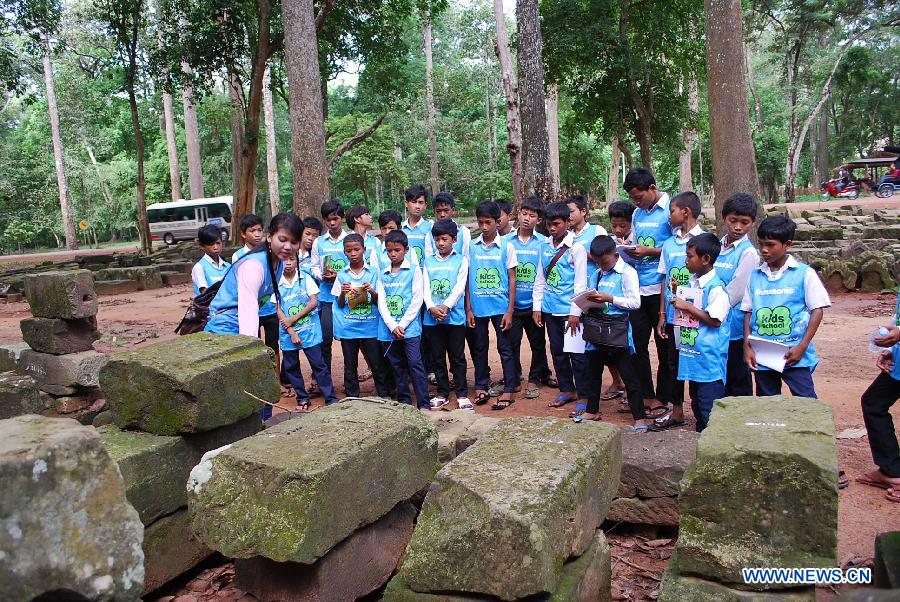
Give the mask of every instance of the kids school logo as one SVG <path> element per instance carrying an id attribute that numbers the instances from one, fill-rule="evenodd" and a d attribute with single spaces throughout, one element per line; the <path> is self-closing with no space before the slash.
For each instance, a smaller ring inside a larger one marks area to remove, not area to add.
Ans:
<path id="1" fill-rule="evenodd" d="M 553 266 L 546 278 L 547 283 L 549 286 L 556 287 L 558 286 L 561 280 L 561 274 L 558 266 Z"/>
<path id="2" fill-rule="evenodd" d="M 413 249 L 417 258 L 417 263 L 421 264 L 422 263 L 423 253 L 423 248 L 418 246 L 414 246 Z"/>
<path id="3" fill-rule="evenodd" d="M 479 289 L 500 289 L 501 279 L 499 271 L 497 268 L 478 268 L 476 271 L 476 287 Z"/>
<path id="4" fill-rule="evenodd" d="M 304 303 L 299 305 L 290 307 L 288 311 L 288 315 L 292 317 L 298 315 L 306 306 Z M 304 324 L 310 322 L 311 317 L 308 313 L 307 315 L 300 319 L 296 324 Z"/>
<path id="5" fill-rule="evenodd" d="M 756 315 L 757 332 L 761 335 L 775 336 L 780 335 L 787 335 L 791 333 L 792 325 L 792 319 L 789 309 L 785 306 L 778 306 L 774 308 L 763 307 L 757 310 Z"/>
<path id="6" fill-rule="evenodd" d="M 690 277 L 690 273 L 686 267 L 682 266 L 677 268 L 674 267 L 670 269 L 669 274 L 669 282 L 673 279 L 677 282 L 677 285 L 682 286 L 687 286 L 689 282 Z"/>
<path id="7" fill-rule="evenodd" d="M 637 244 L 652 248 L 655 248 L 656 244 L 655 239 L 651 236 L 639 236 L 637 239 Z"/>
<path id="8" fill-rule="evenodd" d="M 521 282 L 534 283 L 536 275 L 536 268 L 535 263 L 527 262 L 518 264 L 516 268 L 516 278 L 517 282 Z"/>
<path id="9" fill-rule="evenodd" d="M 437 297 L 441 299 L 445 299 L 451 294 L 451 285 L 449 279 L 433 279 L 431 282 L 431 292 L 433 297 Z"/>
<path id="10" fill-rule="evenodd" d="M 386 297 L 386 302 L 389 312 L 391 316 L 402 316 L 404 308 L 403 297 L 400 295 L 390 295 Z"/>
<path id="11" fill-rule="evenodd" d="M 332 270 L 336 272 L 342 270 L 346 265 L 346 261 L 343 259 L 333 259 L 329 257 L 328 260 L 328 267 Z"/>
<path id="12" fill-rule="evenodd" d="M 692 347 L 694 346 L 699 332 L 699 328 L 685 327 L 680 327 L 680 344 L 683 345 Z"/>

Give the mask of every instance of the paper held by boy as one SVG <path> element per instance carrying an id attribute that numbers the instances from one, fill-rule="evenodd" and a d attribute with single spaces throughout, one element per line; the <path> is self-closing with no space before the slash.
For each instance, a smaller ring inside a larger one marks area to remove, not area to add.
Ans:
<path id="1" fill-rule="evenodd" d="M 360 306 L 365 304 L 368 300 L 368 294 L 363 287 L 352 287 L 346 296 L 347 303 L 350 309 L 355 309 Z"/>
<path id="2" fill-rule="evenodd" d="M 594 288 L 588 289 L 571 297 L 571 302 L 575 303 L 584 313 L 593 308 L 603 308 L 606 304 L 602 302 L 597 302 L 589 300 L 590 296 L 599 292 Z"/>
<path id="3" fill-rule="evenodd" d="M 629 251 L 633 251 L 637 248 L 632 244 L 617 244 L 616 251 L 621 258 L 627 263 L 633 266 L 636 266 L 642 263 L 643 259 L 636 258 L 630 255 Z"/>
<path id="4" fill-rule="evenodd" d="M 785 356 L 791 346 L 780 343 L 752 336 L 748 336 L 748 341 L 756 356 L 756 363 L 760 365 L 778 372 L 783 372 L 786 365 Z"/>
<path id="5" fill-rule="evenodd" d="M 582 336 L 583 330 L 580 325 L 579 325 L 575 333 L 573 334 L 567 325 L 564 331 L 564 339 L 563 352 L 568 353 L 576 353 L 581 354 L 585 353 L 586 344 Z"/>

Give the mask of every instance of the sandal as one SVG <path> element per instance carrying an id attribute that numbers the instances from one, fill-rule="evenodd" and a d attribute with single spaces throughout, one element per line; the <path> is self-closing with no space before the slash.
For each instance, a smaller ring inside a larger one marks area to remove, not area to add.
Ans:
<path id="1" fill-rule="evenodd" d="M 503 395 L 504 392 L 505 382 L 502 380 L 491 382 L 488 388 L 487 392 L 490 397 L 499 397 Z"/>
<path id="2" fill-rule="evenodd" d="M 868 476 L 868 473 L 865 473 L 855 478 L 855 481 L 862 484 L 871 486 L 887 490 L 892 489 L 893 485 L 885 481 L 879 479 L 875 479 Z"/>
<path id="3" fill-rule="evenodd" d="M 296 392 L 291 385 L 281 385 L 281 397 L 292 398 L 296 397 Z"/>
<path id="4" fill-rule="evenodd" d="M 895 489 L 893 488 L 888 488 L 885 494 L 885 497 L 888 501 L 900 503 L 900 488 Z"/>
<path id="5" fill-rule="evenodd" d="M 589 421 L 593 421 L 600 422 L 602 419 L 599 411 L 593 418 L 589 418 L 585 417 L 584 413 L 579 414 L 571 419 L 576 423 L 580 423 L 586 421 L 591 422 Z"/>
<path id="6" fill-rule="evenodd" d="M 358 375 L 358 382 L 364 382 L 372 378 L 372 373 L 370 370 L 366 370 L 364 371 Z"/>
<path id="7" fill-rule="evenodd" d="M 635 425 L 629 428 L 633 432 L 645 432 L 649 431 L 650 427 L 650 425 Z"/>
<path id="8" fill-rule="evenodd" d="M 535 384 L 530 383 L 525 389 L 524 397 L 527 399 L 532 399 L 540 397 L 540 388 Z"/>
<path id="9" fill-rule="evenodd" d="M 654 422 L 648 429 L 655 432 L 660 432 L 672 428 L 683 426 L 687 424 L 687 420 L 680 420 L 674 419 L 672 415 L 670 414 L 662 418 L 657 418 Z"/>
<path id="10" fill-rule="evenodd" d="M 501 396 L 493 405 L 492 403 L 491 409 L 497 411 L 506 409 L 514 403 L 514 399 L 510 398 L 505 399 Z"/>
<path id="11" fill-rule="evenodd" d="M 601 394 L 600 401 L 606 401 L 616 399 L 624 396 L 625 392 L 624 390 L 617 390 L 609 389 Z"/>
<path id="12" fill-rule="evenodd" d="M 566 397 L 562 395 L 558 395 L 556 399 L 548 403 L 548 408 L 559 408 L 569 403 L 576 401 L 576 399 L 571 397 Z"/>
<path id="13" fill-rule="evenodd" d="M 302 401 L 298 403 L 297 408 L 299 411 L 304 412 L 309 412 L 311 406 L 310 401 L 306 400 L 308 401 Z"/>
<path id="14" fill-rule="evenodd" d="M 846 475 L 845 471 L 839 471 L 838 476 L 838 489 L 844 489 L 848 487 L 850 483 L 848 478 Z"/>
<path id="15" fill-rule="evenodd" d="M 553 375 L 541 380 L 541 384 L 550 388 L 558 388 L 558 381 Z"/>
<path id="16" fill-rule="evenodd" d="M 587 410 L 587 403 L 577 403 L 575 410 L 569 413 L 569 418 L 574 418 L 579 415 L 583 413 Z"/>
<path id="17" fill-rule="evenodd" d="M 671 407 L 668 405 L 656 406 L 658 407 L 648 408 L 645 407 L 645 413 L 647 418 L 652 418 L 656 419 L 661 418 L 665 416 L 671 411 Z"/>
<path id="18" fill-rule="evenodd" d="M 322 392 L 318 385 L 316 381 L 313 381 L 307 390 L 307 392 L 311 397 L 315 397 L 322 396 Z"/>
<path id="19" fill-rule="evenodd" d="M 482 405 L 489 401 L 491 397 L 487 392 L 483 391 L 476 392 L 476 397 L 474 401 L 475 405 Z"/>

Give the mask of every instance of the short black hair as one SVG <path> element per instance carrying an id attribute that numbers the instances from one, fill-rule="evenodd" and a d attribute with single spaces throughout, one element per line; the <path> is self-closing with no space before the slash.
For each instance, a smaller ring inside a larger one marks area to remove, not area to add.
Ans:
<path id="1" fill-rule="evenodd" d="M 631 220 L 636 207 L 631 201 L 615 201 L 608 206 L 608 214 L 610 218 L 617 218 Z"/>
<path id="2" fill-rule="evenodd" d="M 588 210 L 588 204 L 587 200 L 583 195 L 579 194 L 573 194 L 566 197 L 565 201 L 567 204 L 571 203 L 575 204 L 578 209 L 584 210 Z"/>
<path id="3" fill-rule="evenodd" d="M 222 240 L 222 231 L 220 227 L 214 224 L 208 224 L 199 228 L 197 234 L 197 238 L 200 245 L 211 245 Z"/>
<path id="4" fill-rule="evenodd" d="M 533 211 L 537 213 L 539 217 L 543 217 L 544 213 L 544 204 L 541 198 L 534 196 L 524 198 L 521 204 L 521 209 L 528 209 Z"/>
<path id="5" fill-rule="evenodd" d="M 694 218 L 698 218 L 702 211 L 700 198 L 693 192 L 691 191 L 686 191 L 675 195 L 670 201 L 669 203 L 681 208 L 686 208 L 690 210 Z"/>
<path id="6" fill-rule="evenodd" d="M 420 197 L 424 197 L 427 202 L 428 198 L 428 192 L 425 187 L 421 184 L 415 184 L 405 189 L 404 196 L 406 201 L 411 201 L 416 199 Z"/>
<path id="7" fill-rule="evenodd" d="M 570 216 L 570 211 L 567 204 L 562 202 L 554 202 L 546 206 L 544 216 L 545 222 L 549 222 L 555 219 L 559 219 L 568 220 Z"/>
<path id="8" fill-rule="evenodd" d="M 589 250 L 591 256 L 599 257 L 616 251 L 616 243 L 613 238 L 607 235 L 597 235 L 591 242 Z"/>
<path id="9" fill-rule="evenodd" d="M 650 186 L 656 184 L 656 181 L 651 170 L 643 166 L 635 167 L 628 171 L 624 180 L 623 189 L 628 192 L 635 188 L 641 191 L 649 190 Z"/>
<path id="10" fill-rule="evenodd" d="M 723 206 L 722 215 L 724 217 L 731 214 L 749 217 L 755 221 L 758 211 L 759 206 L 757 200 L 750 194 L 742 192 L 737 192 L 727 198 Z"/>
<path id="11" fill-rule="evenodd" d="M 327 219 L 329 215 L 335 214 L 342 218 L 344 217 L 344 209 L 340 203 L 335 200 L 330 200 L 323 203 L 321 207 L 321 214 L 323 219 Z"/>
<path id="12" fill-rule="evenodd" d="M 343 240 L 343 245 L 346 246 L 346 244 L 352 242 L 356 242 L 360 244 L 365 249 L 365 241 L 361 235 L 357 233 L 349 233 Z"/>
<path id="13" fill-rule="evenodd" d="M 494 201 L 497 205 L 502 213 L 506 213 L 507 215 L 511 215 L 513 211 L 513 206 L 511 202 L 505 199 L 495 199 Z"/>
<path id="14" fill-rule="evenodd" d="M 499 220 L 501 211 L 499 206 L 494 200 L 485 200 L 478 203 L 475 208 L 475 212 L 476 218 L 485 217 Z"/>
<path id="15" fill-rule="evenodd" d="M 408 239 L 406 234 L 400 230 L 392 230 L 385 235 L 384 240 L 385 245 L 388 243 L 397 243 L 402 244 L 405 248 L 409 248 Z"/>
<path id="16" fill-rule="evenodd" d="M 686 246 L 688 248 L 693 248 L 699 257 L 710 256 L 710 263 L 714 263 L 720 254 L 721 248 L 721 241 L 712 233 L 705 232 L 690 238 Z"/>
<path id="17" fill-rule="evenodd" d="M 760 224 L 757 231 L 757 236 L 759 240 L 776 240 L 782 243 L 786 243 L 793 240 L 796 232 L 796 223 L 788 217 L 780 215 L 775 215 L 766 218 Z"/>
<path id="18" fill-rule="evenodd" d="M 435 208 L 439 205 L 443 205 L 445 204 L 451 207 L 455 207 L 455 200 L 453 196 L 450 192 L 443 191 L 436 194 L 433 198 L 432 203 L 432 207 Z"/>
<path id="19" fill-rule="evenodd" d="M 302 224 L 304 229 L 312 229 L 321 234 L 323 230 L 323 226 L 322 222 L 318 219 L 314 217 L 307 217 L 302 220 Z"/>
<path id="20" fill-rule="evenodd" d="M 396 223 L 399 229 L 402 223 L 403 219 L 401 215 L 398 211 L 392 210 L 384 210 L 379 214 L 378 218 L 378 222 L 380 227 L 384 227 L 392 221 Z"/>
<path id="21" fill-rule="evenodd" d="M 347 224 L 350 229 L 354 228 L 359 217 L 363 216 L 362 215 L 370 213 L 369 209 L 364 206 L 358 205 L 351 208 L 346 212 L 345 219 Z"/>
<path id="22" fill-rule="evenodd" d="M 432 227 L 431 233 L 434 238 L 443 235 L 449 235 L 454 238 L 456 238 L 458 234 L 458 226 L 453 220 L 447 219 L 443 219 L 435 222 Z"/>
<path id="23" fill-rule="evenodd" d="M 241 233 L 246 232 L 250 228 L 257 226 L 263 227 L 263 223 L 260 217 L 255 214 L 249 213 L 242 217 L 239 223 L 239 228 Z"/>

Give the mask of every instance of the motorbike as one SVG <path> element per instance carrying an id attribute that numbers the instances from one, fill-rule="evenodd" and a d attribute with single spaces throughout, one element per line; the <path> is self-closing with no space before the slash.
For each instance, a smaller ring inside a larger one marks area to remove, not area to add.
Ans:
<path id="1" fill-rule="evenodd" d="M 823 199 L 834 198 L 842 198 L 855 199 L 859 197 L 862 184 L 856 180 L 849 180 L 840 190 L 838 186 L 843 180 L 839 178 L 821 182 L 821 195 Z"/>

